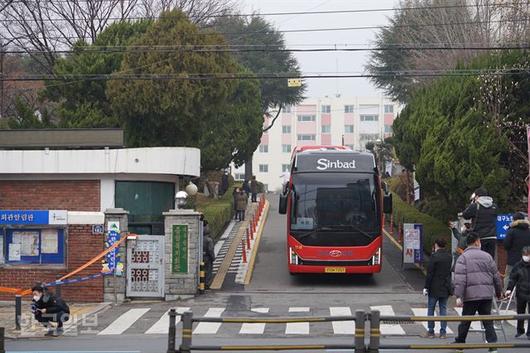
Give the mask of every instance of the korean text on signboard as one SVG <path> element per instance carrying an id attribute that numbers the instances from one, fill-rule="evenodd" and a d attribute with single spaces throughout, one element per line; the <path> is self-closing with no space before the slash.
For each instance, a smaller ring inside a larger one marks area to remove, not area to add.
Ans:
<path id="1" fill-rule="evenodd" d="M 506 236 L 506 234 L 510 227 L 510 225 L 513 221 L 513 215 L 511 214 L 501 214 L 497 216 L 496 229 L 497 239 L 499 240 L 503 240 Z"/>
<path id="2" fill-rule="evenodd" d="M 63 225 L 67 224 L 67 211 L 63 210 L 0 210 L 0 224 L 9 225 Z"/>
<path id="3" fill-rule="evenodd" d="M 422 248 L 423 244 L 423 224 L 417 224 L 405 223 L 403 227 L 403 264 L 418 264 L 422 263 L 423 259 L 423 252 Z"/>
<path id="4" fill-rule="evenodd" d="M 172 273 L 188 273 L 188 225 L 173 225 L 172 234 Z"/>

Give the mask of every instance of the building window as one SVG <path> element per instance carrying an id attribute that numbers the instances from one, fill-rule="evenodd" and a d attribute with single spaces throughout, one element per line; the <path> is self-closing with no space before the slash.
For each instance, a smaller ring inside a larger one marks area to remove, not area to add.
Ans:
<path id="1" fill-rule="evenodd" d="M 360 140 L 365 141 L 374 141 L 380 138 L 380 135 L 378 134 L 360 134 Z"/>
<path id="2" fill-rule="evenodd" d="M 285 153 L 290 153 L 291 151 L 291 145 L 289 144 L 282 144 L 282 152 Z"/>
<path id="3" fill-rule="evenodd" d="M 287 134 L 291 133 L 291 126 L 289 125 L 283 125 L 282 128 L 282 133 Z"/>
<path id="4" fill-rule="evenodd" d="M 259 145 L 259 152 L 262 153 L 268 153 L 268 145 Z"/>
<path id="5" fill-rule="evenodd" d="M 353 133 L 354 131 L 354 125 L 346 125 L 344 126 L 345 130 L 345 133 Z"/>
<path id="6" fill-rule="evenodd" d="M 282 172 L 290 172 L 290 164 L 282 164 Z"/>
<path id="7" fill-rule="evenodd" d="M 331 106 L 329 105 L 322 105 L 321 108 L 322 113 L 330 113 L 331 111 Z"/>
<path id="8" fill-rule="evenodd" d="M 385 125 L 384 130 L 385 133 L 392 133 L 393 131 L 392 126 L 390 125 Z"/>
<path id="9" fill-rule="evenodd" d="M 316 120 L 316 116 L 314 115 L 298 115 L 298 121 L 301 122 L 314 122 Z"/>
<path id="10" fill-rule="evenodd" d="M 385 104 L 384 107 L 384 112 L 387 113 L 393 113 L 394 111 L 394 106 L 390 104 Z"/>
<path id="11" fill-rule="evenodd" d="M 290 105 L 288 105 L 284 107 L 284 113 L 291 113 L 292 111 L 292 106 Z"/>
<path id="12" fill-rule="evenodd" d="M 331 126 L 329 125 L 322 125 L 322 133 L 330 133 L 331 131 Z"/>
<path id="13" fill-rule="evenodd" d="M 236 181 L 240 181 L 245 180 L 245 173 L 235 173 L 234 178 Z"/>
<path id="14" fill-rule="evenodd" d="M 259 167 L 259 172 L 262 173 L 268 173 L 268 164 L 260 164 Z"/>
<path id="15" fill-rule="evenodd" d="M 2 248 L 0 248 L 0 263 L 17 264 L 65 264 L 65 238 L 64 229 L 58 228 L 26 229 L 5 229 L 5 230 L 5 238 L 2 230 L 0 230 L 0 244 L 2 244 Z M 5 240 L 6 255 L 3 254 L 4 244 Z"/>
<path id="16" fill-rule="evenodd" d="M 344 112 L 347 113 L 353 113 L 354 109 L 354 106 L 352 105 L 345 105 L 344 108 Z"/>
<path id="17" fill-rule="evenodd" d="M 362 114 L 364 115 L 360 115 L 360 121 L 365 122 L 377 122 L 379 119 L 378 115 L 374 114 Z"/>
<path id="18" fill-rule="evenodd" d="M 300 141 L 314 141 L 316 140 L 316 136 L 313 134 L 299 134 L 297 139 Z"/>

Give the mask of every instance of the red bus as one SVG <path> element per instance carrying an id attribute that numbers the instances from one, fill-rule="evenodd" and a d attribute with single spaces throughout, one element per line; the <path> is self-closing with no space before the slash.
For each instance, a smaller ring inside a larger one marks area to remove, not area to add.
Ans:
<path id="1" fill-rule="evenodd" d="M 391 213 L 392 205 L 392 196 L 381 189 L 381 179 L 375 163 L 374 155 L 370 153 L 356 152 L 341 146 L 303 146 L 295 149 L 292 155 L 290 180 L 285 185 L 280 199 L 279 212 L 287 215 L 287 239 L 288 269 L 291 274 L 304 273 L 361 273 L 370 274 L 380 272 L 382 267 L 382 213 Z"/>

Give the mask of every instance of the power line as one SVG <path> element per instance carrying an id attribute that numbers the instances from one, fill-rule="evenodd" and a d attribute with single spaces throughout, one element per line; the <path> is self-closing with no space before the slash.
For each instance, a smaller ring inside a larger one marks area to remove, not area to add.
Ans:
<path id="1" fill-rule="evenodd" d="M 476 5 L 468 4 L 462 5 L 446 5 L 423 7 L 379 8 L 363 9 L 341 10 L 302 11 L 284 12 L 258 13 L 239 14 L 237 13 L 226 13 L 205 15 L 201 17 L 208 18 L 241 17 L 274 16 L 294 16 L 305 15 L 340 14 L 365 13 L 401 11 L 429 11 L 443 9 L 476 8 Z M 92 21 L 122 20 L 126 19 L 131 20 L 153 20 L 153 17 L 141 16 L 124 18 L 120 17 L 107 17 L 93 18 Z M 50 19 L 24 19 L 24 21 L 45 22 L 70 21 L 72 19 L 58 18 L 52 18 Z M 482 7 L 512 7 L 515 3 L 511 2 L 509 3 L 503 3 L 488 5 L 482 5 Z M 4 19 L 0 21 L 18 22 L 20 20 L 14 19 Z M 530 2 L 518 3 L 516 5 L 530 4 Z M 80 18 L 79 21 L 86 21 L 86 19 Z"/>
<path id="2" fill-rule="evenodd" d="M 233 48 L 224 46 L 212 47 L 177 45 L 175 46 L 169 45 L 167 46 L 101 46 L 81 48 L 70 50 L 59 50 L 55 51 L 39 50 L 23 51 L 25 50 L 3 51 L 7 54 L 25 54 L 29 53 L 38 54 L 48 53 L 59 54 L 88 53 L 98 53 L 96 54 L 132 52 L 141 53 L 149 52 L 170 53 L 231 53 L 254 52 L 351 52 L 374 51 L 424 51 L 463 50 L 485 51 L 494 50 L 523 50 L 530 49 L 530 45 L 489 46 L 416 46 L 391 46 L 364 48 L 350 48 L 346 47 L 342 48 L 338 47 L 332 48 L 288 48 L 268 47 L 251 47 Z"/>
<path id="3" fill-rule="evenodd" d="M 294 73 L 274 73 L 254 75 L 233 73 L 199 74 L 132 74 L 128 75 L 98 74 L 73 74 L 53 76 L 54 75 L 35 75 L 5 76 L 0 79 L 0 81 L 55 81 L 82 80 L 90 81 L 111 80 L 132 80 L 136 81 L 141 80 L 159 81 L 170 80 L 195 81 L 214 80 L 244 80 L 267 79 L 282 79 L 284 80 L 293 78 L 304 79 L 328 79 L 361 78 L 392 77 L 398 78 L 409 77 L 454 77 L 473 76 L 486 74 L 498 76 L 511 75 L 522 75 L 530 73 L 530 68 L 511 68 L 509 69 L 477 69 L 444 71 L 440 70 L 422 70 L 400 71 L 390 71 L 379 74 L 364 74 L 366 73 L 341 75 L 337 74 L 323 74 L 301 75 Z"/>

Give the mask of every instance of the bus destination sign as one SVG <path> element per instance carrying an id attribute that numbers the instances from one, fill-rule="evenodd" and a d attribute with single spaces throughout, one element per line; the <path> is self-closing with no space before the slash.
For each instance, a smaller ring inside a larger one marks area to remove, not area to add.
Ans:
<path id="1" fill-rule="evenodd" d="M 368 154 L 350 153 L 337 153 L 329 154 L 320 153 L 316 154 L 297 155 L 297 172 L 374 172 L 374 157 Z"/>

